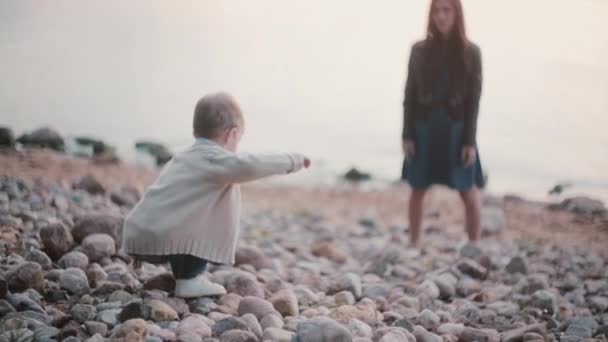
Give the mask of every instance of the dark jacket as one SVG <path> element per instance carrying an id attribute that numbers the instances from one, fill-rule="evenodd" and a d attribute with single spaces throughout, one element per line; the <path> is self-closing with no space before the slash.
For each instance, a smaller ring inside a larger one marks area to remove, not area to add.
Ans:
<path id="1" fill-rule="evenodd" d="M 481 53 L 479 47 L 470 41 L 467 45 L 465 51 L 465 59 L 469 66 L 462 83 L 451 82 L 449 86 L 447 103 L 441 104 L 433 103 L 432 86 L 429 81 L 430 77 L 425 73 L 429 72 L 428 64 L 432 56 L 428 56 L 430 41 L 424 40 L 413 45 L 410 56 L 403 106 L 404 123 L 402 136 L 403 140 L 413 139 L 415 131 L 414 127 L 416 119 L 425 119 L 437 105 L 446 106 L 449 114 L 454 120 L 464 120 L 463 145 L 474 146 L 476 143 L 476 135 L 477 121 L 482 84 L 482 72 Z"/>

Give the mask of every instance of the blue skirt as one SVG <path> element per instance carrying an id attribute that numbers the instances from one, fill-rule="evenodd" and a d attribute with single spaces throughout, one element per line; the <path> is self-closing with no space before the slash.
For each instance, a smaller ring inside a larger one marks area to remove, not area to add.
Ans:
<path id="1" fill-rule="evenodd" d="M 433 185 L 444 185 L 459 191 L 469 190 L 475 186 L 482 189 L 485 185 L 485 181 L 478 152 L 474 164 L 468 167 L 463 166 L 461 156 L 464 124 L 462 120 L 453 120 L 444 109 L 438 109 L 433 111 L 428 119 L 415 121 L 415 135 L 414 140 L 415 154 L 412 160 L 404 160 L 401 179 L 408 182 L 414 189 L 426 189 Z"/>

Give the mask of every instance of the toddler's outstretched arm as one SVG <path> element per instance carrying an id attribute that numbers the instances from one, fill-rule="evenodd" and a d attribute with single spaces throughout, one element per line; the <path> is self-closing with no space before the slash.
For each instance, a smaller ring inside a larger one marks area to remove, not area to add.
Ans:
<path id="1" fill-rule="evenodd" d="M 209 161 L 213 164 L 211 176 L 219 181 L 226 183 L 241 183 L 250 181 L 275 175 L 290 173 L 298 171 L 310 165 L 310 161 L 302 155 L 297 153 L 259 154 L 237 153 L 227 153 L 220 156 L 217 156 Z"/>

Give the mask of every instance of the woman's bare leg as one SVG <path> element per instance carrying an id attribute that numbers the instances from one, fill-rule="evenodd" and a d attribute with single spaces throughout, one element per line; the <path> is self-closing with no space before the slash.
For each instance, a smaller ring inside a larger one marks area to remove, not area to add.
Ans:
<path id="1" fill-rule="evenodd" d="M 459 192 L 465 207 L 466 227 L 468 237 L 470 241 L 479 241 L 481 234 L 481 197 L 479 189 L 476 187 L 474 187 L 470 190 Z"/>
<path id="2" fill-rule="evenodd" d="M 412 189 L 410 196 L 409 205 L 409 227 L 410 243 L 415 246 L 419 245 L 420 239 L 422 218 L 423 212 L 423 201 L 427 190 L 416 189 Z"/>

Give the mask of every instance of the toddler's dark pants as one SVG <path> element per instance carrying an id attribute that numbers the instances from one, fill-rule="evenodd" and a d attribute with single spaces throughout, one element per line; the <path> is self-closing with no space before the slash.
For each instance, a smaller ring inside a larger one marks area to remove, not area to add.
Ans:
<path id="1" fill-rule="evenodd" d="M 209 263 L 207 260 L 190 255 L 182 254 L 177 254 L 175 255 L 133 255 L 134 258 L 140 261 L 147 262 L 153 264 L 159 264 L 170 263 L 173 275 L 174 275 L 175 279 L 192 279 L 205 272 Z"/>

